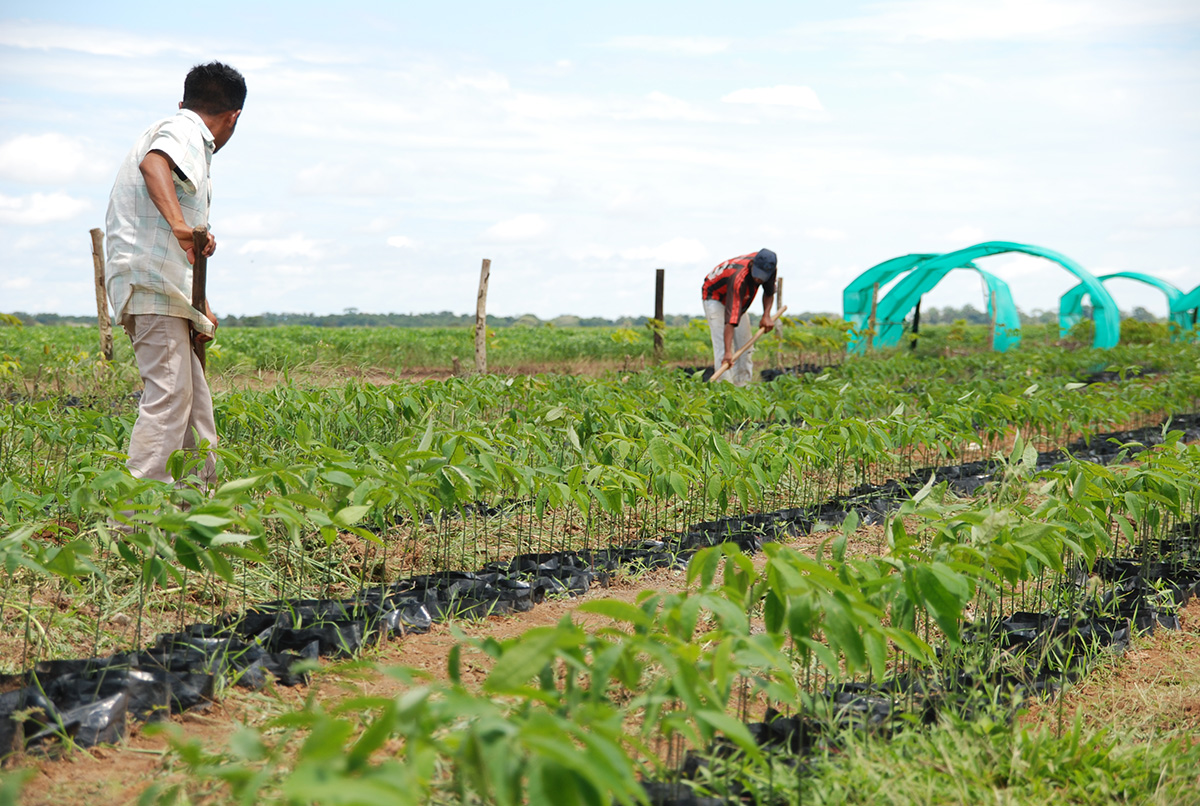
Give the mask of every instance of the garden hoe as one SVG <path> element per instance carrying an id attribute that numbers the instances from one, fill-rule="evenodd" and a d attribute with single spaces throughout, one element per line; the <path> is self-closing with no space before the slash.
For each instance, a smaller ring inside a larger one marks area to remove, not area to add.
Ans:
<path id="1" fill-rule="evenodd" d="M 728 365 L 724 364 L 716 370 L 710 379 L 710 382 L 716 382 L 725 373 L 726 369 L 734 363 L 745 353 L 750 350 L 758 339 L 768 331 L 761 327 L 759 329 L 749 341 L 733 354 L 731 363 Z M 777 313 L 775 317 L 777 324 L 787 310 L 787 306 L 783 306 Z"/>
<path id="2" fill-rule="evenodd" d="M 203 254 L 208 242 L 208 231 L 206 227 L 196 227 L 193 231 L 193 244 L 194 256 L 191 297 L 192 306 L 202 314 L 206 313 L 206 289 L 207 257 Z M 206 343 L 198 339 L 199 332 L 193 327 L 192 332 L 192 343 L 194 351 L 200 363 L 202 370 L 206 370 Z"/>

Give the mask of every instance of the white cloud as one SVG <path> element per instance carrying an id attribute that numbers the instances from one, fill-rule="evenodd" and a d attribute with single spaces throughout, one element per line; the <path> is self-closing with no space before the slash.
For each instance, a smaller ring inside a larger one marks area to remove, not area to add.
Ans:
<path id="1" fill-rule="evenodd" d="M 730 103 L 793 107 L 814 112 L 823 112 L 824 108 L 814 90 L 807 86 L 787 85 L 778 85 L 773 87 L 740 89 L 721 97 L 722 102 Z"/>
<path id="2" fill-rule="evenodd" d="M 824 275 L 837 280 L 848 281 L 857 277 L 863 273 L 867 266 L 855 265 L 834 265 L 825 270 Z"/>
<path id="3" fill-rule="evenodd" d="M 141 36 L 120 30 L 42 22 L 5 20 L 0 29 L 0 45 L 23 49 L 44 50 L 71 50 L 92 55 L 128 58 L 152 56 L 171 51 L 196 55 L 203 50 L 184 39 L 165 36 Z"/>
<path id="4" fill-rule="evenodd" d="M 297 233 L 285 238 L 273 239 L 257 239 L 249 241 L 238 250 L 238 254 L 263 254 L 278 258 L 293 257 L 304 257 L 312 259 L 320 258 L 323 254 L 321 247 L 324 242 L 318 240 L 306 238 L 301 234 Z"/>
<path id="5" fill-rule="evenodd" d="M 395 216 L 389 216 L 381 215 L 371 219 L 359 229 L 363 232 L 370 233 L 381 233 L 391 229 L 395 221 Z"/>
<path id="6" fill-rule="evenodd" d="M 3 283 L 4 288 L 13 290 L 26 289 L 32 287 L 32 279 L 28 276 L 22 276 L 5 280 Z"/>
<path id="7" fill-rule="evenodd" d="M 729 44 L 727 39 L 704 36 L 667 36 L 633 35 L 613 38 L 606 43 L 609 47 L 620 49 L 636 50 L 660 53 L 695 56 L 713 55 L 728 50 Z"/>
<path id="8" fill-rule="evenodd" d="M 1107 240 L 1117 243 L 1126 243 L 1144 241 L 1150 240 L 1153 236 L 1147 230 L 1118 230 L 1107 236 Z"/>
<path id="9" fill-rule="evenodd" d="M 260 275 L 264 275 L 292 278 L 304 277 L 312 275 L 315 271 L 315 267 L 295 264 L 277 264 L 259 271 Z"/>
<path id="10" fill-rule="evenodd" d="M 617 253 L 614 249 L 607 247 L 594 244 L 588 244 L 581 246 L 571 246 L 567 248 L 566 253 L 568 258 L 576 262 L 603 261 L 609 260 Z"/>
<path id="11" fill-rule="evenodd" d="M 408 283 L 413 254 L 437 277 L 489 255 L 514 266 L 552 257 L 567 284 L 501 272 L 492 279 L 499 312 L 609 314 L 644 313 L 644 293 L 611 288 L 608 271 L 644 274 L 657 265 L 696 280 L 668 283 L 668 310 L 694 310 L 698 278 L 720 259 L 767 243 L 781 254 L 788 272 L 827 283 L 806 308 L 836 310 L 839 280 L 821 272 L 848 265 L 846 280 L 881 260 L 907 252 L 958 249 L 993 235 L 1046 245 L 1076 257 L 1137 269 L 1187 265 L 1196 244 L 1196 116 L 1188 113 L 1198 74 L 1188 32 L 1134 28 L 1095 48 L 1082 41 L 1093 23 L 1032 19 L 1033 34 L 1016 25 L 998 33 L 1032 47 L 995 47 L 978 24 L 931 28 L 964 15 L 946 3 L 872 1 L 825 11 L 793 4 L 786 15 L 807 27 L 833 15 L 865 15 L 857 32 L 832 33 L 803 53 L 779 35 L 742 47 L 741 34 L 711 18 L 678 30 L 711 38 L 644 38 L 603 46 L 611 32 L 594 33 L 590 49 L 568 39 L 507 62 L 467 33 L 447 34 L 440 19 L 408 40 L 360 20 L 332 19 L 282 32 L 250 23 L 211 54 L 249 71 L 251 102 L 231 148 L 218 157 L 214 222 L 236 311 L 371 309 L 385 299 L 422 311 L 433 297 L 379 289 L 380 282 Z M 115 17 L 128 42 L 91 28 L 86 35 L 104 49 L 151 56 L 95 56 L 84 41 L 42 39 L 0 48 L 0 194 L 0 215 L 8 221 L 42 217 L 29 194 L 62 191 L 91 204 L 90 211 L 57 225 L 0 224 L 0 277 L 31 276 L 33 287 L 0 294 L 0 305 L 43 311 L 57 293 L 68 314 L 94 307 L 89 287 L 69 295 L 53 277 L 78 275 L 77 235 L 101 219 L 113 170 L 139 130 L 173 105 L 191 57 L 138 39 L 141 28 Z M 38 170 L 37 143 L 62 154 L 96 151 L 109 167 L 103 184 L 21 184 L 20 172 Z M 1163 16 L 1157 0 L 1088 0 L 1099 18 Z M 1034 258 L 1023 305 L 1054 306 L 1040 288 L 1063 272 Z M 191 39 L 178 11 L 164 7 L 161 28 L 178 39 Z M 473 287 L 446 300 L 453 310 L 473 310 Z M 1148 240 L 1132 245 L 1107 240 L 1122 228 Z M 1084 0 L 1044 0 L 1051 12 Z M 45 4 L 45 17 L 71 18 L 54 4 Z M 343 276 L 330 273 L 333 257 L 349 265 Z M 963 286 L 979 306 L 977 277 Z M 20 27 L 0 20 L 0 40 Z M 1118 109 L 1108 96 L 1116 89 L 1127 97 Z M 815 92 L 778 91 L 804 82 Z M 76 139 L 54 143 L 48 131 Z"/>
<path id="12" fill-rule="evenodd" d="M 1016 41 L 1090 38 L 1107 31 L 1122 32 L 1133 26 L 1176 25 L 1200 19 L 1200 9 L 1191 3 L 1160 0 L 1132 3 L 1119 0 L 996 0 L 986 3 L 965 3 L 958 0 L 915 0 L 910 2 L 891 2 L 866 6 L 872 13 L 861 16 L 808 24 L 792 32 L 808 41 L 826 41 L 829 34 L 845 34 L 861 41 L 873 39 L 891 42 L 915 42 Z"/>
<path id="13" fill-rule="evenodd" d="M 696 264 L 709 260 L 710 252 L 701 242 L 695 239 L 677 237 L 658 245 L 650 247 L 637 247 L 619 251 L 619 255 L 626 260 L 647 261 L 668 264 Z"/>
<path id="14" fill-rule="evenodd" d="M 532 239 L 544 233 L 548 228 L 548 224 L 542 216 L 537 214 L 524 214 L 499 222 L 486 230 L 485 235 L 491 238 L 504 241 L 522 241 Z"/>
<path id="15" fill-rule="evenodd" d="M 294 187 L 296 193 L 304 195 L 333 196 L 375 196 L 386 195 L 394 191 L 394 186 L 390 183 L 388 174 L 376 165 L 369 166 L 363 163 L 340 161 L 335 163 L 320 162 L 299 172 L 296 176 Z"/>
<path id="16" fill-rule="evenodd" d="M 945 234 L 942 239 L 955 245 L 955 248 L 964 248 L 984 241 L 985 235 L 983 230 L 977 227 L 968 225 L 963 225 Z"/>
<path id="17" fill-rule="evenodd" d="M 392 236 L 386 239 L 387 245 L 393 247 L 402 249 L 407 248 L 415 248 L 417 242 L 406 236 L 399 235 L 395 236 Z"/>
<path id="18" fill-rule="evenodd" d="M 803 234 L 809 238 L 816 240 L 827 241 L 838 241 L 845 240 L 847 236 L 844 231 L 837 229 L 820 227 L 806 229 Z"/>
<path id="19" fill-rule="evenodd" d="M 953 88 L 977 91 L 985 88 L 988 83 L 981 78 L 973 75 L 947 73 L 940 76 L 939 80 L 945 85 Z"/>
<path id="20" fill-rule="evenodd" d="M 1170 213 L 1146 213 L 1138 219 L 1138 226 L 1149 229 L 1175 229 L 1200 227 L 1200 216 L 1195 209 L 1181 209 Z"/>
<path id="21" fill-rule="evenodd" d="M 515 93 L 513 97 L 504 99 L 503 104 L 506 111 L 515 119 L 527 118 L 536 123 L 576 119 L 594 116 L 600 108 L 596 103 L 581 96 L 558 95 L 554 96 L 529 93 Z"/>
<path id="22" fill-rule="evenodd" d="M 74 198 L 65 193 L 35 193 L 29 196 L 13 197 L 0 194 L 0 223 L 35 226 L 49 223 L 69 220 L 90 209 L 91 203 L 87 200 Z"/>
<path id="23" fill-rule="evenodd" d="M 12 247 L 15 252 L 44 249 L 47 242 L 47 233 L 43 231 L 30 232 L 26 231 L 12 242 Z"/>
<path id="24" fill-rule="evenodd" d="M 687 102 L 658 91 L 654 91 L 648 94 L 640 101 L 614 113 L 614 118 L 620 120 L 635 120 L 639 119 L 673 121 L 709 121 L 720 120 L 719 116 Z"/>
<path id="25" fill-rule="evenodd" d="M 1154 272 L 1156 276 L 1169 281 L 1180 281 L 1184 283 L 1181 287 L 1181 290 L 1186 293 L 1192 291 L 1191 284 L 1195 284 L 1196 280 L 1191 279 L 1190 284 L 1186 281 L 1195 276 L 1195 270 L 1190 267 L 1184 266 L 1173 268 L 1159 269 Z"/>
<path id="26" fill-rule="evenodd" d="M 1003 254 L 974 261 L 982 268 L 1006 280 L 1027 277 L 1045 278 L 1051 280 L 1051 286 L 1062 286 L 1063 291 L 1078 281 L 1056 263 L 1039 257 L 1021 253 L 1003 253 Z"/>
<path id="27" fill-rule="evenodd" d="M 229 237 L 248 237 L 263 236 L 275 231 L 280 216 L 266 213 L 256 212 L 221 216 L 214 226 L 214 233 Z"/>
<path id="28" fill-rule="evenodd" d="M 504 75 L 492 72 L 475 75 L 466 75 L 456 77 L 449 82 L 450 89 L 468 88 L 493 93 L 505 93 L 511 90 L 509 81 Z"/>
<path id="29" fill-rule="evenodd" d="M 0 178 L 27 183 L 58 184 L 93 181 L 107 178 L 114 168 L 87 150 L 81 140 L 58 133 L 48 133 L 39 135 L 20 135 L 0 145 Z"/>

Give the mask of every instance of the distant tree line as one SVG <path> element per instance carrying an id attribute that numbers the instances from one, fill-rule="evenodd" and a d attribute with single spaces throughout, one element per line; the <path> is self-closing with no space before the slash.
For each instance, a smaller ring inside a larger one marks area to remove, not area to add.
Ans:
<path id="1" fill-rule="evenodd" d="M 251 316 L 226 315 L 220 318 L 224 327 L 265 327 L 289 325 L 307 325 L 321 327 L 469 327 L 474 324 L 474 314 L 455 314 L 449 311 L 419 314 L 381 314 L 363 313 L 354 308 L 347 308 L 340 314 L 288 313 L 267 313 Z M 616 318 L 561 316 L 544 321 L 531 313 L 517 317 L 488 315 L 489 327 L 619 327 L 642 328 L 648 320 L 646 316 Z M 921 324 L 950 324 L 959 320 L 972 324 L 986 324 L 990 321 L 987 314 L 968 304 L 957 308 L 952 306 L 921 308 Z M 31 314 L 15 311 L 14 316 L 27 325 L 59 325 L 96 326 L 96 316 L 65 316 L 53 313 Z M 1052 324 L 1058 321 L 1057 311 L 1034 309 L 1031 313 L 1019 312 L 1022 324 Z M 1121 311 L 1121 318 L 1145 322 L 1159 322 L 1164 321 L 1139 305 L 1130 312 Z M 805 321 L 820 317 L 840 319 L 840 314 L 824 312 L 805 312 L 789 318 Z M 667 315 L 667 326 L 686 326 L 692 319 L 703 318 L 685 315 Z M 1083 309 L 1085 317 L 1091 316 L 1091 309 L 1085 305 Z"/>
<path id="2" fill-rule="evenodd" d="M 991 321 L 987 313 L 980 311 L 970 304 L 960 307 L 946 306 L 941 308 L 935 307 L 921 307 L 921 324 L 951 324 L 960 319 L 968 324 L 987 324 Z M 1022 325 L 1047 324 L 1057 324 L 1059 311 L 1035 309 L 1028 313 L 1018 310 Z M 1131 319 L 1141 322 L 1161 322 L 1165 320 L 1140 306 L 1136 306 L 1132 312 L 1120 311 L 1120 319 Z M 1091 307 L 1084 305 L 1083 310 L 1084 317 L 1089 318 L 1092 314 Z"/>

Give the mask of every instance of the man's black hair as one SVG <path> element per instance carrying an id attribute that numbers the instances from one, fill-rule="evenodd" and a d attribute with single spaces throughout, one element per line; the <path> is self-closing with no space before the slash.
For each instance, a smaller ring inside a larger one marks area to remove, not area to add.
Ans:
<path id="1" fill-rule="evenodd" d="M 200 113 L 214 115 L 242 109 L 247 92 L 246 84 L 242 74 L 229 65 L 214 61 L 206 64 L 195 65 L 185 78 L 183 101 L 183 108 Z"/>

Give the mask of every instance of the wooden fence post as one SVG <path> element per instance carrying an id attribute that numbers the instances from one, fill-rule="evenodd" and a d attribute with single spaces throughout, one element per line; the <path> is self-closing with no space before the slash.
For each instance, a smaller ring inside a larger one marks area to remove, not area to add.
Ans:
<path id="1" fill-rule="evenodd" d="M 910 348 L 915 351 L 917 349 L 920 325 L 921 307 L 922 298 L 919 297 L 914 310 L 912 330 L 912 338 Z"/>
<path id="2" fill-rule="evenodd" d="M 101 349 L 106 361 L 113 361 L 114 347 L 112 327 L 108 309 L 108 304 L 105 283 L 104 232 L 98 228 L 94 228 L 89 231 L 91 237 L 98 324 Z"/>
<path id="3" fill-rule="evenodd" d="M 475 331 L 475 369 L 477 373 L 483 374 L 487 372 L 486 341 L 487 330 L 486 321 L 486 302 L 488 285 L 490 274 L 490 259 L 483 259 L 481 269 L 477 300 Z"/>
<path id="4" fill-rule="evenodd" d="M 654 331 L 654 359 L 656 363 L 662 363 L 664 348 L 663 338 L 664 318 L 664 292 L 665 268 L 656 269 L 654 318 L 661 324 Z"/>
<path id="5" fill-rule="evenodd" d="M 783 292 L 783 277 L 777 277 L 776 282 L 775 309 L 775 315 L 777 319 L 783 306 L 782 294 Z M 775 365 L 776 369 L 780 369 L 782 358 L 782 352 L 783 332 L 777 321 L 775 330 L 776 338 L 780 343 L 775 353 Z"/>
<path id="6" fill-rule="evenodd" d="M 867 351 L 873 350 L 873 346 L 876 326 L 876 316 L 878 295 L 880 284 L 876 282 L 873 286 L 870 313 L 868 323 L 868 334 Z"/>
<path id="7" fill-rule="evenodd" d="M 989 340 L 989 348 L 995 350 L 996 322 L 996 308 L 994 296 L 994 292 L 989 289 L 988 306 L 988 311 L 990 319 Z"/>

